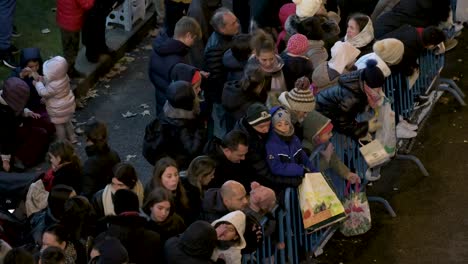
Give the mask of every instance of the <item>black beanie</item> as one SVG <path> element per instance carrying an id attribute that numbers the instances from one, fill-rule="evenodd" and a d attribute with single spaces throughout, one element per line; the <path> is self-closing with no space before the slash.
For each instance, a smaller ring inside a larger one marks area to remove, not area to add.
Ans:
<path id="1" fill-rule="evenodd" d="M 194 104 L 195 94 L 192 87 L 191 83 L 186 81 L 173 81 L 168 87 L 166 93 L 167 99 L 169 103 L 172 107 L 181 109 L 189 111 L 193 110 Z"/>
<path id="2" fill-rule="evenodd" d="M 382 87 L 385 81 L 385 79 L 384 75 L 381 70 L 377 67 L 377 61 L 372 59 L 371 59 L 366 62 L 366 67 L 362 72 L 362 80 L 371 88 L 377 88 Z"/>
<path id="3" fill-rule="evenodd" d="M 253 127 L 260 124 L 271 120 L 271 116 L 267 107 L 264 105 L 260 103 L 254 103 L 248 107 L 246 115 L 246 121 Z"/>
<path id="4" fill-rule="evenodd" d="M 139 202 L 138 197 L 133 191 L 126 189 L 120 189 L 115 192 L 113 199 L 114 207 L 114 211 L 116 215 L 118 215 L 124 212 L 139 212 Z"/>
<path id="5" fill-rule="evenodd" d="M 424 28 L 424 29 L 422 33 L 422 39 L 424 46 L 437 45 L 445 41 L 446 37 L 443 31 L 437 27 L 435 26 L 431 26 Z"/>

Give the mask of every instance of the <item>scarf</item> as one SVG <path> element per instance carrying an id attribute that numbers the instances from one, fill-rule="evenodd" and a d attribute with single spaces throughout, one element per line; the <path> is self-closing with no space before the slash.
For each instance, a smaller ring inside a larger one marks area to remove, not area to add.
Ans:
<path id="1" fill-rule="evenodd" d="M 365 27 L 361 30 L 359 34 L 350 39 L 347 38 L 347 34 L 344 39 L 344 41 L 349 43 L 353 46 L 357 48 L 361 48 L 369 44 L 374 38 L 374 31 L 371 19 L 369 17 L 369 21 Z"/>
<path id="2" fill-rule="evenodd" d="M 112 201 L 113 189 L 111 188 L 111 184 L 107 184 L 105 188 L 102 195 L 102 199 L 104 211 L 104 214 L 105 216 L 110 215 L 115 215 L 113 200 Z"/>
<path id="3" fill-rule="evenodd" d="M 166 116 L 170 118 L 177 119 L 195 119 L 196 115 L 194 111 L 195 110 L 190 111 L 178 108 L 174 108 L 167 100 L 163 108 L 163 111 Z"/>
<path id="4" fill-rule="evenodd" d="M 368 103 L 370 107 L 374 109 L 378 106 L 379 106 L 382 96 L 378 92 L 364 84 L 364 91 L 366 94 Z"/>

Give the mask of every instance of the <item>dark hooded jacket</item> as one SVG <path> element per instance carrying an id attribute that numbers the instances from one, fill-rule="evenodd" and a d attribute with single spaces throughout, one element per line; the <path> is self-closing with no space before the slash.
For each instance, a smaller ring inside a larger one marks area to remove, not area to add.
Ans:
<path id="1" fill-rule="evenodd" d="M 202 204 L 202 208 L 201 219 L 210 223 L 226 215 L 229 211 L 224 204 L 221 194 L 220 188 L 211 188 L 206 191 Z"/>
<path id="2" fill-rule="evenodd" d="M 157 262 L 157 260 L 162 258 L 162 246 L 159 234 L 153 231 L 145 229 L 145 226 L 147 222 L 145 218 L 141 216 L 139 216 L 137 212 L 122 213 L 118 216 L 108 216 L 109 229 L 105 232 L 109 236 L 114 237 L 119 239 L 123 246 L 127 249 L 130 261 L 130 263 L 143 264 L 149 263 L 148 264 Z"/>
<path id="3" fill-rule="evenodd" d="M 20 74 L 22 70 L 26 67 L 29 61 L 38 61 L 39 65 L 39 69 L 38 73 L 42 76 L 42 66 L 43 62 L 40 54 L 40 50 L 37 48 L 25 48 L 21 50 L 20 57 L 20 66 L 15 68 L 12 72 L 11 76 L 20 78 Z M 23 79 L 21 79 L 27 83 L 30 89 L 30 96 L 27 104 L 26 105 L 27 108 L 35 112 L 40 106 L 45 107 L 41 103 L 41 98 L 37 92 L 36 88 L 33 84 L 33 77 L 27 77 Z"/>
<path id="4" fill-rule="evenodd" d="M 167 264 L 210 264 L 215 263 L 210 259 L 217 242 L 217 237 L 215 229 L 211 225 L 210 223 L 203 221 L 197 221 L 188 227 L 186 231 L 180 235 L 169 239 L 164 246 L 165 258 Z"/>
<path id="5" fill-rule="evenodd" d="M 52 184 L 54 186 L 60 184 L 66 185 L 72 187 L 76 192 L 77 193 L 81 193 L 82 187 L 82 170 L 81 165 L 75 162 L 69 162 L 71 163 L 67 163 L 62 166 L 57 170 L 53 172 L 54 176 Z"/>
<path id="6" fill-rule="evenodd" d="M 248 60 L 244 61 L 240 61 L 233 56 L 231 48 L 224 53 L 222 62 L 226 70 L 227 74 L 227 81 L 231 81 L 238 80 L 242 79 L 244 71 L 244 69 L 246 65 Z"/>
<path id="7" fill-rule="evenodd" d="M 305 76 L 311 81 L 313 71 L 313 67 L 312 62 L 307 57 L 303 56 L 291 56 L 285 51 L 279 56 L 283 59 L 284 65 L 282 69 L 283 73 L 285 79 L 286 87 L 288 91 L 292 90 L 297 79 Z"/>
<path id="8" fill-rule="evenodd" d="M 366 95 L 363 89 L 364 87 L 364 83 L 362 79 L 362 70 L 359 70 L 342 75 L 339 79 L 338 84 L 318 93 L 316 97 L 316 110 L 331 119 L 334 127 L 336 131 L 356 139 L 356 140 L 366 135 L 368 131 L 368 121 L 360 122 L 356 121 L 357 114 L 364 112 L 366 107 L 368 104 Z"/>
<path id="9" fill-rule="evenodd" d="M 96 192 L 104 188 L 111 180 L 113 176 L 113 169 L 115 165 L 121 161 L 118 153 L 110 149 L 107 143 L 101 150 L 94 145 L 85 147 L 85 150 L 88 158 L 85 162 L 83 168 L 82 194 L 90 200 Z"/>
<path id="10" fill-rule="evenodd" d="M 450 0 L 402 0 L 397 4 L 395 5 L 391 11 L 383 14 L 375 21 L 374 26 L 375 38 L 382 39 L 384 35 L 397 29 L 406 24 L 416 27 L 425 27 L 433 25 L 435 26 L 439 25 L 439 23 L 447 20 L 449 16 L 450 6 Z"/>
<path id="11" fill-rule="evenodd" d="M 189 51 L 189 47 L 179 41 L 169 37 L 164 33 L 162 33 L 154 40 L 153 47 L 153 51 L 151 55 L 149 69 L 149 78 L 156 90 L 156 103 L 157 115 L 161 114 L 166 98 L 166 90 L 170 82 L 170 73 L 175 64 L 185 62 L 185 57 Z"/>
<path id="12" fill-rule="evenodd" d="M 191 112 L 188 108 L 193 108 L 195 96 L 190 83 L 183 81 L 177 81 L 172 84 L 168 91 L 168 105 L 160 116 L 159 120 L 156 119 L 146 127 L 145 140 L 143 148 L 143 154 L 149 163 L 153 164 L 162 157 L 169 156 L 175 160 L 182 170 L 187 168 L 192 159 L 201 153 L 205 142 L 205 131 L 204 124 L 200 118 L 195 114 L 189 116 L 183 116 Z"/>
<path id="13" fill-rule="evenodd" d="M 167 240 L 184 232 L 186 228 L 184 221 L 178 214 L 172 213 L 167 217 L 166 221 L 162 222 L 156 222 L 152 220 L 149 220 L 146 225 L 146 228 L 159 234 L 160 236 L 161 244 L 164 245 Z"/>
<path id="14" fill-rule="evenodd" d="M 199 219 L 201 212 L 202 198 L 204 194 L 204 190 L 200 190 L 197 186 L 192 185 L 192 184 L 187 177 L 180 177 L 180 181 L 184 187 L 188 200 L 188 208 L 184 208 L 186 213 L 184 217 L 183 221 L 185 225 L 189 225 Z"/>

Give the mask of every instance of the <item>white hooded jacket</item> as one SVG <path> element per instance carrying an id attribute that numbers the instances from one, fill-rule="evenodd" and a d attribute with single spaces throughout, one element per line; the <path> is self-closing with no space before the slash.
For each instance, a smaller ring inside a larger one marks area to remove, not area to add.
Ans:
<path id="1" fill-rule="evenodd" d="M 75 98 L 71 90 L 68 76 L 67 75 L 68 66 L 66 61 L 62 56 L 57 56 L 44 62 L 43 66 L 43 70 L 45 81 L 45 85 L 41 82 L 37 82 L 35 86 L 39 95 L 45 99 L 46 109 L 53 124 L 63 124 L 71 120 L 76 107 L 75 102 Z"/>
<path id="2" fill-rule="evenodd" d="M 246 247 L 246 242 L 244 238 L 244 235 L 246 223 L 246 216 L 242 211 L 238 210 L 232 212 L 213 222 L 212 224 L 213 228 L 217 223 L 222 222 L 226 222 L 230 223 L 235 227 L 240 238 L 240 243 L 225 250 L 222 250 L 216 247 L 212 255 L 212 260 L 216 261 L 222 254 L 226 264 L 241 264 L 242 257 L 241 250 Z"/>

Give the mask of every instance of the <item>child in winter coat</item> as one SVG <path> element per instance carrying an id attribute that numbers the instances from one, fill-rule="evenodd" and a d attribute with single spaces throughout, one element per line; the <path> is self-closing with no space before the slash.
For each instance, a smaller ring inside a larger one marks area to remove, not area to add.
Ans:
<path id="1" fill-rule="evenodd" d="M 295 34 L 289 38 L 287 45 L 286 51 L 279 56 L 284 60 L 284 65 L 282 70 L 284 75 L 287 90 L 289 91 L 293 89 L 296 80 L 302 76 L 306 76 L 310 81 L 312 76 L 313 70 L 313 66 L 311 61 L 305 55 L 308 50 L 309 46 L 308 40 L 306 36 L 301 34 Z"/>
<path id="2" fill-rule="evenodd" d="M 319 167 L 320 171 L 325 171 L 330 168 L 334 170 L 341 177 L 348 180 L 352 183 L 360 182 L 360 179 L 358 175 L 350 171 L 348 167 L 343 163 L 335 153 L 333 144 L 329 140 L 333 135 L 332 131 L 333 127 L 331 120 L 314 110 L 307 115 L 303 123 L 304 132 L 305 130 L 304 137 L 302 144 L 303 148 L 309 155 L 321 145 L 325 145 L 325 149 L 320 152 L 320 160 Z"/>
<path id="3" fill-rule="evenodd" d="M 69 79 L 67 75 L 67 71 L 68 67 L 67 62 L 62 56 L 57 56 L 44 62 L 43 69 L 44 77 L 37 78 L 33 83 L 39 95 L 45 98 L 46 108 L 50 118 L 56 129 L 57 137 L 60 140 L 68 140 L 73 144 L 78 142 L 74 130 L 71 120 L 75 111 L 75 98 L 70 88 Z"/>
<path id="4" fill-rule="evenodd" d="M 224 260 L 226 264 L 240 264 L 242 259 L 241 250 L 246 247 L 246 242 L 244 238 L 245 227 L 246 223 L 246 218 L 245 214 L 241 211 L 237 210 L 232 212 L 213 222 L 212 225 L 215 229 L 217 234 L 218 242 L 218 246 L 214 250 L 212 256 L 212 260 L 215 261 L 220 258 Z"/>
<path id="5" fill-rule="evenodd" d="M 272 174 L 284 177 L 294 177 L 302 179 L 305 173 L 315 171 L 306 153 L 303 151 L 301 143 L 299 139 L 294 133 L 294 127 L 291 122 L 291 117 L 289 111 L 282 107 L 276 107 L 270 110 L 272 117 L 272 127 L 266 145 L 266 158 Z M 298 186 L 303 181 L 298 181 Z"/>

